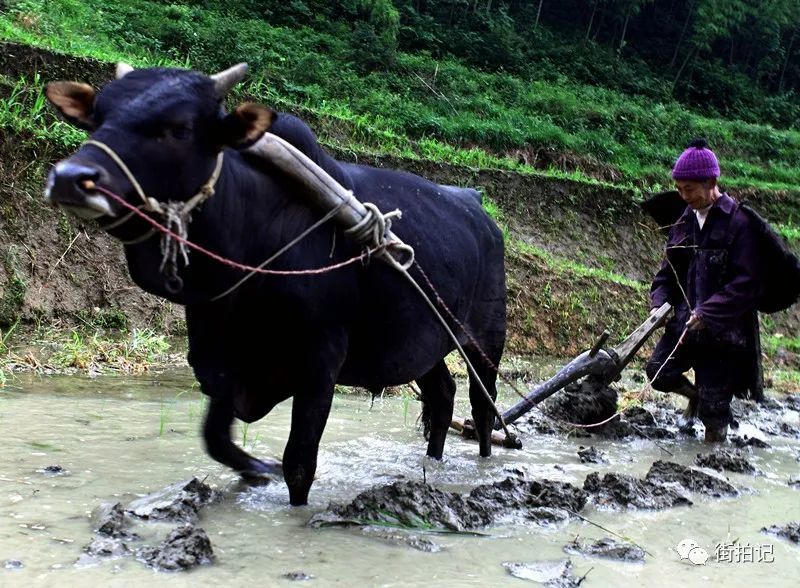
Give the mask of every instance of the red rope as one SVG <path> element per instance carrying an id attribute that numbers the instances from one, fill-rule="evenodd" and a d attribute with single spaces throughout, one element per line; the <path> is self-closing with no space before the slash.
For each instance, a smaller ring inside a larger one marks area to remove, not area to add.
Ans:
<path id="1" fill-rule="evenodd" d="M 304 275 L 320 275 L 347 266 L 364 259 L 373 252 L 366 252 L 340 263 L 315 269 L 301 270 L 269 270 L 239 263 L 223 257 L 200 246 L 184 238 L 165 227 L 136 207 L 132 205 L 116 194 L 96 184 L 93 189 L 102 193 L 111 198 L 121 205 L 142 218 L 159 231 L 212 259 L 222 264 L 241 270 L 260 274 L 271 275 L 299 276 Z"/>

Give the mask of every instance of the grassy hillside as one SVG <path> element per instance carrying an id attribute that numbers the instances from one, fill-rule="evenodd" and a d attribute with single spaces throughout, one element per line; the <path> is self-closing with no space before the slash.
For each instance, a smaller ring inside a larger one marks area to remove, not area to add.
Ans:
<path id="1" fill-rule="evenodd" d="M 178 65 L 211 71 L 244 59 L 253 65 L 253 76 L 242 92 L 276 108 L 299 112 L 316 119 L 324 142 L 364 153 L 382 153 L 488 168 L 498 168 L 599 180 L 628 186 L 652 188 L 667 183 L 670 163 L 692 136 L 706 136 L 722 157 L 725 186 L 794 191 L 800 183 L 800 131 L 701 116 L 670 100 L 659 102 L 573 81 L 560 74 L 549 79 L 530 80 L 515 74 L 482 72 L 453 59 L 435 59 L 426 54 L 397 53 L 388 69 L 366 71 L 354 55 L 353 32 L 346 24 L 297 27 L 274 26 L 260 18 L 246 18 L 239 12 L 185 4 L 165 4 L 144 0 L 12 0 L 0 17 L 0 38 L 106 60 L 126 59 L 137 65 Z"/>
<path id="2" fill-rule="evenodd" d="M 489 196 L 486 207 L 505 229 L 508 254 L 510 352 L 525 355 L 544 352 L 569 356 L 587 347 L 606 326 L 618 337 L 637 325 L 646 311 L 646 290 L 662 248 L 662 237 L 648 225 L 636 202 L 642 191 L 666 184 L 671 161 L 693 135 L 707 135 L 723 159 L 725 184 L 756 200 L 757 206 L 797 248 L 800 242 L 800 135 L 797 131 L 704 116 L 666 98 L 660 102 L 578 82 L 563 75 L 525 77 L 522 73 L 481 71 L 453 58 L 434 58 L 426 53 L 396 53 L 385 68 L 364 68 L 360 42 L 347 24 L 309 20 L 306 26 L 279 26 L 251 16 L 244 6 L 236 11 L 144 1 L 13 0 L 0 9 L 0 39 L 24 44 L 0 46 L 0 251 L 0 328 L 27 342 L 15 325 L 79 325 L 92 341 L 96 330 L 149 328 L 180 333 L 180 312 L 127 286 L 124 264 L 117 247 L 106 236 L 89 234 L 79 222 L 44 207 L 40 196 L 45 167 L 77 146 L 86 135 L 58 120 L 42 98 L 43 83 L 55 79 L 83 79 L 99 86 L 112 75 L 114 61 L 125 60 L 138 65 L 172 65 L 214 71 L 244 59 L 254 68 L 251 76 L 230 100 L 252 99 L 305 117 L 337 158 L 409 170 L 439 182 L 481 186 Z M 797 312 L 765 318 L 765 347 L 775 357 L 797 348 Z"/>

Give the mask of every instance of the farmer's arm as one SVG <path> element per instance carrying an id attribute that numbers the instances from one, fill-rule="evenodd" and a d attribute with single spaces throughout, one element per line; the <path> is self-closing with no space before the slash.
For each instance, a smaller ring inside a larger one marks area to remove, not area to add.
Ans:
<path id="1" fill-rule="evenodd" d="M 695 313 L 701 320 L 703 324 L 714 330 L 724 330 L 746 313 L 752 311 L 756 308 L 761 289 L 758 268 L 758 255 L 755 229 L 748 221 L 740 227 L 729 251 L 728 270 L 731 278 L 725 286 L 695 309 Z"/>

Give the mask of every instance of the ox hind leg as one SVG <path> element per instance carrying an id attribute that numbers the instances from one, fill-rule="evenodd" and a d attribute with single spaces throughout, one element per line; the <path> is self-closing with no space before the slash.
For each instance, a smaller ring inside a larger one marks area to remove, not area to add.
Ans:
<path id="1" fill-rule="evenodd" d="M 443 358 L 428 372 L 418 379 L 416 381 L 422 393 L 422 401 L 423 405 L 422 420 L 425 435 L 428 440 L 427 455 L 436 459 L 442 459 L 446 436 L 452 419 L 456 386 Z"/>
<path id="2" fill-rule="evenodd" d="M 469 393 L 472 412 L 472 417 L 479 444 L 479 453 L 481 457 L 489 457 L 492 451 L 491 440 L 491 434 L 496 419 L 496 415 L 480 384 L 482 383 L 491 398 L 492 402 L 496 401 L 497 395 L 496 383 L 497 371 L 494 366 L 498 366 L 502 353 L 503 346 L 502 342 L 498 345 L 488 345 L 484 348 L 479 349 L 473 346 L 465 347 L 465 353 L 473 366 L 480 381 L 470 372 L 469 377 Z"/>

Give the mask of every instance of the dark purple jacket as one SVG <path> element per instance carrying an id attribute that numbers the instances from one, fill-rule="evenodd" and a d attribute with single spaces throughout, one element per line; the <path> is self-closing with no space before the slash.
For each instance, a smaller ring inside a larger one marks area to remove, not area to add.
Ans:
<path id="1" fill-rule="evenodd" d="M 730 196 L 723 194 L 710 209 L 702 231 L 692 209 L 688 207 L 676 224 L 670 229 L 666 254 L 673 267 L 665 259 L 651 286 L 651 306 L 657 307 L 668 301 L 676 310 L 676 320 L 683 325 L 691 313 L 679 286 L 683 288 L 689 303 L 715 340 L 741 345 L 751 346 L 753 336 L 753 324 L 757 325 L 756 308 L 761 290 L 757 249 L 757 234 L 753 223 Z"/>

